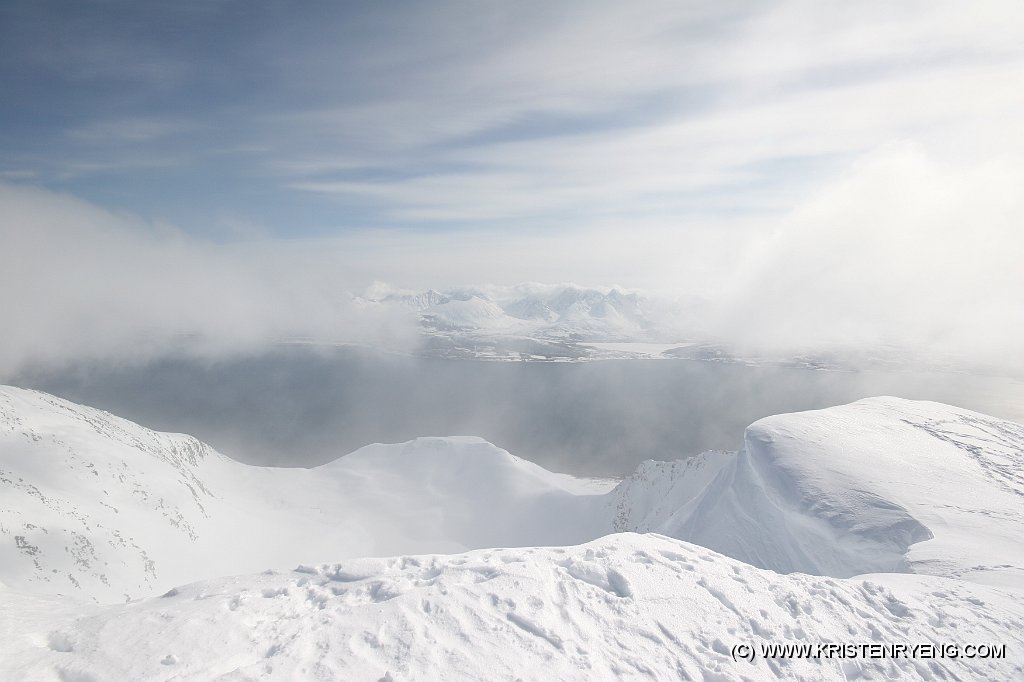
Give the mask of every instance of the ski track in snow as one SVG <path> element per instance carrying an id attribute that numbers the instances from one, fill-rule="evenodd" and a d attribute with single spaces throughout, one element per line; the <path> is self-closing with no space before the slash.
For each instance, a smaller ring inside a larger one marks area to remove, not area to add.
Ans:
<path id="1" fill-rule="evenodd" d="M 274 470 L 236 464 L 189 436 L 157 433 L 105 413 L 36 392 L 0 387 L 0 679 L 104 680 L 109 679 L 654 679 L 1008 679 L 1024 676 L 1018 653 L 1024 649 L 1024 427 L 950 406 L 888 398 L 760 420 L 747 429 L 743 451 L 706 453 L 686 461 L 646 463 L 612 490 L 543 470 L 477 438 L 425 438 L 403 444 L 370 446 L 314 470 Z M 1007 659 L 785 660 L 732 661 L 732 644 L 764 642 L 1005 643 Z M 257 571 L 300 563 L 293 572 Z M 254 574 L 209 580 L 210 575 Z"/>

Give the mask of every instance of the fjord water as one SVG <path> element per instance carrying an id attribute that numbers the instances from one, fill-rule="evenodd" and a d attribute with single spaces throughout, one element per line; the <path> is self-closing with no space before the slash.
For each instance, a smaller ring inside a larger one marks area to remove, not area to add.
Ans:
<path id="1" fill-rule="evenodd" d="M 673 460 L 711 449 L 737 449 L 746 426 L 764 416 L 836 405 L 871 396 L 886 395 L 943 402 L 1024 423 L 1024 382 L 1009 378 L 934 371 L 838 371 L 679 360 L 614 360 L 578 363 L 445 360 L 388 355 L 359 349 L 282 346 L 264 354 L 214 361 L 177 357 L 133 365 L 96 363 L 55 371 L 25 373 L 7 382 L 41 390 L 122 416 L 154 429 L 192 434 L 240 461 L 277 466 L 314 466 L 374 442 L 401 442 L 418 436 L 477 435 L 551 470 L 587 476 L 626 475 L 645 459 Z"/>

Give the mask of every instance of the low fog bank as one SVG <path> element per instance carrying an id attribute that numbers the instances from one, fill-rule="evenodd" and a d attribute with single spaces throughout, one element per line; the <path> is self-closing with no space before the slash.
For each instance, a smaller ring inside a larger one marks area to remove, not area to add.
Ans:
<path id="1" fill-rule="evenodd" d="M 0 340 L 0 378 L 32 366 L 58 367 L 92 360 L 142 364 L 167 354 L 183 352 L 211 360 L 263 351 L 272 343 L 290 339 L 369 343 L 392 348 L 412 348 L 417 341 L 415 316 L 396 307 L 363 307 L 348 292 L 352 282 L 328 261 L 296 263 L 286 242 L 273 245 L 243 242 L 227 245 L 193 237 L 169 225 L 146 221 L 136 216 L 109 211 L 69 195 L 40 188 L 0 184 L 0 319 L 4 325 Z"/>
<path id="2" fill-rule="evenodd" d="M 261 354 L 280 340 L 305 339 L 325 343 L 359 343 L 409 351 L 419 343 L 416 312 L 407 306 L 368 305 L 364 297 L 379 282 L 414 291 L 463 285 L 507 286 L 529 281 L 619 287 L 662 302 L 656 322 L 677 324 L 680 338 L 707 341 L 749 356 L 779 357 L 826 352 L 850 358 L 884 349 L 934 364 L 1024 377 L 1024 270 L 1017 263 L 1024 248 L 1023 160 L 1013 154 L 956 164 L 910 143 L 894 143 L 865 154 L 782 214 L 765 217 L 674 221 L 626 220 L 555 231 L 424 231 L 346 229 L 328 239 L 271 239 L 254 234 L 219 243 L 42 188 L 0 184 L 0 317 L 6 325 L 0 339 L 0 378 L 35 364 L 52 368 L 89 361 L 146 363 L 186 347 L 195 357 L 215 361 Z"/>
<path id="3" fill-rule="evenodd" d="M 579 475 L 626 475 L 645 459 L 678 459 L 709 449 L 737 449 L 746 425 L 770 414 L 832 406 L 876 394 L 936 400 L 1024 422 L 1024 383 L 1004 378 L 945 373 L 877 372 L 839 372 L 688 361 L 608 361 L 584 363 L 508 363 L 397 357 L 350 348 L 322 349 L 288 346 L 257 355 L 208 362 L 180 356 L 129 366 L 119 363 L 87 363 L 68 370 L 23 373 L 10 382 L 102 408 L 155 429 L 194 434 L 223 452 L 244 462 L 278 466 L 315 466 L 373 442 L 399 442 L 423 435 L 477 435 L 547 468 Z"/>
<path id="4" fill-rule="evenodd" d="M 1019 351 L 1024 345 L 1024 271 L 1019 262 L 1024 249 L 1024 195 L 1018 190 L 1024 183 L 1024 158 L 1009 153 L 972 163 L 954 163 L 926 153 L 920 146 L 904 142 L 887 145 L 861 157 L 833 182 L 826 184 L 748 243 L 716 302 L 714 325 L 721 340 L 759 352 L 790 352 L 802 348 L 868 349 L 883 346 L 932 357 L 952 358 L 961 366 L 983 366 L 989 371 L 1023 373 L 1024 361 Z"/>

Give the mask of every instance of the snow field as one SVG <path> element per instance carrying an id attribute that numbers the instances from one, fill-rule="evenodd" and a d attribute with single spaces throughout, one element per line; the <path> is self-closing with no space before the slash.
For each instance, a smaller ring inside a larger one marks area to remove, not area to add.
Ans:
<path id="1" fill-rule="evenodd" d="M 766 418 L 748 427 L 739 452 L 710 452 L 682 462 L 648 462 L 613 488 L 543 470 L 475 437 L 423 438 L 396 445 L 372 445 L 316 469 L 265 469 L 230 461 L 189 436 L 157 433 L 100 411 L 30 391 L 1 387 L 0 403 L 0 680 L 123 680 L 750 679 L 1012 679 L 1024 677 L 1019 651 L 1024 651 L 1024 427 L 954 407 L 880 397 L 825 410 Z M 1003 658 L 734 658 L 733 646 L 771 643 L 993 645 L 1008 652 Z"/>

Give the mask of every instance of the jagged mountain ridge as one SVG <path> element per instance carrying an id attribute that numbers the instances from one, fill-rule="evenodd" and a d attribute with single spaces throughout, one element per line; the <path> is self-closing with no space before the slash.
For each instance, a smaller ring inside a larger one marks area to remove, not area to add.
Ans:
<path id="1" fill-rule="evenodd" d="M 1005 370 L 954 354 L 884 342 L 851 344 L 843 339 L 775 347 L 758 343 L 755 335 L 736 336 L 735 321 L 721 319 L 721 305 L 715 305 L 705 296 L 675 292 L 629 290 L 617 287 L 593 287 L 570 284 L 523 283 L 510 286 L 480 285 L 418 291 L 400 290 L 378 283 L 363 295 L 351 295 L 362 306 L 394 306 L 417 319 L 424 340 L 414 352 L 428 356 L 511 361 L 573 361 L 645 358 L 694 360 L 703 362 L 829 369 L 940 369 L 986 373 Z"/>
<path id="2" fill-rule="evenodd" d="M 416 293 L 390 294 L 379 298 L 379 302 L 410 306 L 419 312 L 425 329 L 435 332 L 481 332 L 536 335 L 541 337 L 572 338 L 579 340 L 623 340 L 640 341 L 662 332 L 658 325 L 661 321 L 654 314 L 655 302 L 635 292 L 628 293 L 616 288 L 602 289 L 563 285 L 554 286 L 525 284 L 512 287 L 464 287 L 441 292 L 432 289 Z"/>

